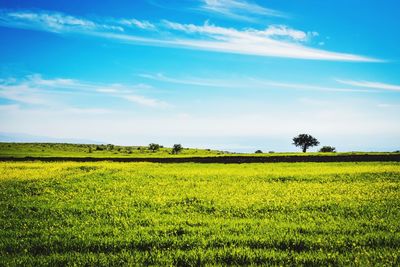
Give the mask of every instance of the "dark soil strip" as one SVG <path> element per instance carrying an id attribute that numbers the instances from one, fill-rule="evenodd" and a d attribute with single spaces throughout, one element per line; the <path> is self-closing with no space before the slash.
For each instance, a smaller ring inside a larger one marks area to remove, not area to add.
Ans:
<path id="1" fill-rule="evenodd" d="M 36 161 L 51 162 L 64 161 L 87 162 L 109 161 L 116 162 L 143 162 L 166 163 L 186 163 L 190 162 L 195 163 L 220 163 L 224 164 L 235 163 L 265 163 L 288 162 L 390 162 L 400 162 L 400 154 L 375 155 L 365 154 L 358 154 L 356 155 L 319 156 L 270 156 L 266 157 L 252 156 L 232 156 L 210 157 L 199 157 L 165 158 L 94 158 L 88 157 L 84 158 L 76 157 L 25 157 L 21 158 L 11 157 L 0 157 L 0 161 Z"/>

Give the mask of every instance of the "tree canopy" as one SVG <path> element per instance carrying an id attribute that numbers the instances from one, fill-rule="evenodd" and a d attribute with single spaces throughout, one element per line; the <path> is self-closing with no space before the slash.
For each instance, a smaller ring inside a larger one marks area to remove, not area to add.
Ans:
<path id="1" fill-rule="evenodd" d="M 180 153 L 183 148 L 181 144 L 174 144 L 172 150 L 172 154 L 176 154 Z"/>
<path id="2" fill-rule="evenodd" d="M 310 135 L 306 134 L 299 134 L 299 135 L 293 138 L 293 145 L 298 146 L 296 147 L 301 147 L 303 152 L 305 153 L 309 147 L 311 147 L 319 145 L 319 141 L 314 137 Z"/>
<path id="3" fill-rule="evenodd" d="M 151 143 L 150 145 L 149 143 L 148 149 L 153 152 L 158 151 L 160 149 L 160 145 L 159 144 Z"/>

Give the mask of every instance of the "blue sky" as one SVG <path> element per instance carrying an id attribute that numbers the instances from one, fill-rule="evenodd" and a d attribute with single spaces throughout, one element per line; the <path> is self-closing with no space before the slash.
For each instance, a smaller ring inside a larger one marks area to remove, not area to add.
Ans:
<path id="1" fill-rule="evenodd" d="M 291 138 L 300 133 L 309 133 L 318 138 L 322 145 L 333 145 L 340 151 L 390 151 L 399 149 L 400 131 L 400 20 L 397 15 L 400 5 L 397 0 L 379 1 L 344 0 L 330 1 L 309 0 L 305 1 L 273 0 L 269 1 L 217 0 L 164 1 L 160 0 L 122 1 L 4 1 L 0 1 L 0 133 L 18 138 L 25 134 L 30 136 L 67 139 L 73 138 L 128 145 L 144 145 L 154 141 L 169 146 L 177 142 L 187 147 L 213 148 L 234 151 L 252 151 L 256 150 L 293 151 L 297 149 L 291 145 Z"/>

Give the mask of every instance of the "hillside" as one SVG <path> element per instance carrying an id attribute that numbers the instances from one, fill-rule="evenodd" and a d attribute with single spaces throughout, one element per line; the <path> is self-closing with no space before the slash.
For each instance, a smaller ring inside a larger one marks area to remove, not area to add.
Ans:
<path id="1" fill-rule="evenodd" d="M 106 158 L 143 157 L 151 157 L 194 156 L 209 156 L 226 155 L 231 153 L 222 151 L 206 149 L 201 149 L 185 148 L 177 155 L 171 154 L 171 148 L 162 147 L 157 151 L 153 152 L 149 150 L 147 146 L 119 146 L 110 144 L 106 145 L 90 144 L 51 143 L 0 143 L 0 157 L 82 157 Z"/>

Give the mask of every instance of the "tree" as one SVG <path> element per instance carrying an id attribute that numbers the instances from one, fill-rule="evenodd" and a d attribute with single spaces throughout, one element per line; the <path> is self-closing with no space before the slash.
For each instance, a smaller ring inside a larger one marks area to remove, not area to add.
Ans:
<path id="1" fill-rule="evenodd" d="M 331 146 L 324 146 L 318 151 L 321 152 L 336 152 L 336 148 Z"/>
<path id="2" fill-rule="evenodd" d="M 263 153 L 262 150 L 256 150 L 255 152 L 256 154 L 260 154 Z"/>
<path id="3" fill-rule="evenodd" d="M 151 143 L 150 145 L 149 143 L 148 149 L 153 152 L 158 151 L 160 149 L 160 145 L 159 144 Z"/>
<path id="4" fill-rule="evenodd" d="M 114 149 L 114 145 L 112 144 L 107 144 L 107 149 L 108 151 L 112 151 Z"/>
<path id="5" fill-rule="evenodd" d="M 171 152 L 173 153 L 171 154 L 176 154 L 180 153 L 183 148 L 181 144 L 174 144 Z"/>
<path id="6" fill-rule="evenodd" d="M 319 145 L 319 141 L 317 139 L 310 135 L 306 134 L 299 134 L 298 136 L 293 138 L 293 145 L 298 146 L 296 147 L 301 147 L 303 152 L 305 153 L 309 147 L 311 147 Z"/>

